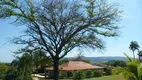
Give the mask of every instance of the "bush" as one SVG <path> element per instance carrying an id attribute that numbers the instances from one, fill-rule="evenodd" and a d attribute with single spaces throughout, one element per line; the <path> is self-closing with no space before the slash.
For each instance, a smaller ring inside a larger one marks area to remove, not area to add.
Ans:
<path id="1" fill-rule="evenodd" d="M 59 78 L 62 79 L 66 78 L 66 74 L 65 76 L 64 72 L 61 71 L 59 74 Z"/>
<path id="2" fill-rule="evenodd" d="M 88 70 L 87 72 L 86 70 L 86 78 L 90 78 L 93 77 L 93 71 L 92 70 Z"/>
<path id="3" fill-rule="evenodd" d="M 105 75 L 111 75 L 112 73 L 112 69 L 108 68 L 105 70 Z"/>
<path id="4" fill-rule="evenodd" d="M 82 70 L 75 72 L 73 76 L 73 80 L 81 80 L 85 78 L 85 74 L 83 70 Z"/>
<path id="5" fill-rule="evenodd" d="M 5 65 L 7 64 L 1 63 L 0 66 L 0 79 L 4 79 L 8 70 L 9 70 L 9 66 Z"/>
<path id="6" fill-rule="evenodd" d="M 18 73 L 16 69 L 12 67 L 11 67 L 6 74 L 6 75 L 4 79 L 5 80 L 16 80 L 16 77 L 18 77 Z"/>
<path id="7" fill-rule="evenodd" d="M 68 72 L 67 75 L 67 77 L 73 77 L 73 72 Z"/>
<path id="8" fill-rule="evenodd" d="M 95 77 L 99 77 L 103 76 L 103 72 L 98 70 L 96 70 L 92 73 L 94 73 L 93 76 Z"/>
<path id="9" fill-rule="evenodd" d="M 54 77 L 53 72 L 52 75 L 50 71 L 50 75 L 49 73 L 47 78 L 49 79 L 53 79 Z"/>

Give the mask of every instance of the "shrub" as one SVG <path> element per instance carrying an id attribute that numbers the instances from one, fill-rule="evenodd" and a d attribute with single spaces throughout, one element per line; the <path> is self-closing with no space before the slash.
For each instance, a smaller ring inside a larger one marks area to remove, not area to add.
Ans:
<path id="1" fill-rule="evenodd" d="M 105 70 L 105 75 L 111 75 L 112 73 L 112 69 L 108 68 Z"/>
<path id="2" fill-rule="evenodd" d="M 67 75 L 67 77 L 73 77 L 73 72 L 68 72 Z"/>
<path id="3" fill-rule="evenodd" d="M 48 74 L 48 78 L 47 76 L 48 79 L 53 79 L 54 77 L 53 73 L 51 74 L 52 73 Z"/>
<path id="4" fill-rule="evenodd" d="M 92 73 L 94 73 L 93 76 L 95 77 L 99 77 L 103 76 L 103 72 L 98 70 L 96 70 Z"/>
<path id="5" fill-rule="evenodd" d="M 55 77 L 51 76 L 48 76 L 48 79 L 53 79 Z"/>
<path id="6" fill-rule="evenodd" d="M 87 72 L 86 70 L 86 78 L 90 78 L 93 77 L 93 71 L 92 70 L 88 70 Z"/>
<path id="7" fill-rule="evenodd" d="M 66 74 L 65 76 L 64 72 L 61 71 L 59 74 L 59 78 L 62 79 L 66 78 Z"/>
<path id="8" fill-rule="evenodd" d="M 73 80 L 81 80 L 85 78 L 85 74 L 83 70 L 80 70 L 75 72 L 74 71 Z"/>
<path id="9" fill-rule="evenodd" d="M 0 66 L 0 79 L 4 79 L 8 70 L 9 70 L 9 66 L 5 65 L 7 64 L 1 63 Z"/>
<path id="10" fill-rule="evenodd" d="M 16 69 L 12 67 L 11 67 L 6 74 L 6 75 L 4 79 L 5 80 L 16 80 L 16 77 L 18 77 L 18 73 Z"/>

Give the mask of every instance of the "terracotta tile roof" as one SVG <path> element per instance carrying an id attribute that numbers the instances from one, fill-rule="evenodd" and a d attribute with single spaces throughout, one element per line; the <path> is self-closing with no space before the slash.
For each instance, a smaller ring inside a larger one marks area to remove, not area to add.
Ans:
<path id="1" fill-rule="evenodd" d="M 104 67 L 102 67 L 93 65 L 82 61 L 70 61 L 61 65 L 59 65 L 59 69 L 62 70 L 70 71 L 73 70 L 79 70 L 92 69 L 99 69 Z M 48 67 L 50 68 L 46 68 L 49 70 L 53 70 L 53 67 Z"/>

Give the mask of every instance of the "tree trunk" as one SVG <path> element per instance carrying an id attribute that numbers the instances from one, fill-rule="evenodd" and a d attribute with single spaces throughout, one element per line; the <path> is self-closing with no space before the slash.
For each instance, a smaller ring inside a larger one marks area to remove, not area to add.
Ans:
<path id="1" fill-rule="evenodd" d="M 56 58 L 54 60 L 54 80 L 60 80 L 58 79 L 59 77 L 59 66 L 58 68 L 59 64 L 59 60 L 60 59 Z"/>
<path id="2" fill-rule="evenodd" d="M 135 61 L 135 55 L 133 50 L 133 57 Z"/>
<path id="3" fill-rule="evenodd" d="M 47 70 L 45 68 L 44 72 L 45 70 L 45 78 L 47 78 Z"/>

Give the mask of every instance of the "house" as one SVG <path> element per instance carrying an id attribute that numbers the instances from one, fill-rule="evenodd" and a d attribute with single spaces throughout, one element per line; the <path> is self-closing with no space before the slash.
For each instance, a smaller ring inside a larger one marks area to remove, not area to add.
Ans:
<path id="1" fill-rule="evenodd" d="M 104 67 L 96 66 L 97 65 L 92 65 L 92 64 L 81 61 L 70 61 L 68 62 L 67 62 L 61 65 L 59 65 L 59 70 L 63 72 L 64 72 L 66 77 L 70 77 L 70 73 L 74 71 L 83 70 L 104 70 Z M 49 76 L 53 75 L 53 67 L 50 67 L 45 69 L 48 70 Z"/>

